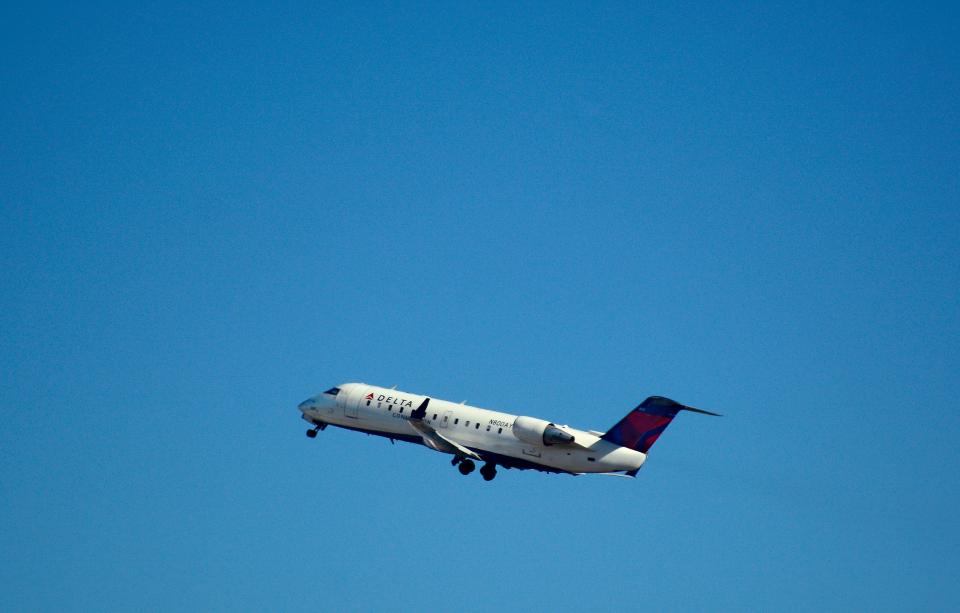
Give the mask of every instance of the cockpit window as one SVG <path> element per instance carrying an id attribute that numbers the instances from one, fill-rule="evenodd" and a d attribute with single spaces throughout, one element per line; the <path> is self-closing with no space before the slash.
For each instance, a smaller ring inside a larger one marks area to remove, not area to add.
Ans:
<path id="1" fill-rule="evenodd" d="M 329 394 L 335 396 L 339 394 L 341 390 L 337 387 L 333 387 L 323 393 L 325 394 Z"/>

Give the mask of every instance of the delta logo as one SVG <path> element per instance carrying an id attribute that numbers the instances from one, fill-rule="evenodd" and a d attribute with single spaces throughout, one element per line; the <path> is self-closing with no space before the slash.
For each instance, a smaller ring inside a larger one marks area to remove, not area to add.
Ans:
<path id="1" fill-rule="evenodd" d="M 370 393 L 365 396 L 365 398 L 368 402 L 376 399 L 380 403 L 385 402 L 391 405 L 395 405 L 399 407 L 412 407 L 412 401 L 398 397 L 388 396 L 384 394 L 374 395 L 374 393 Z"/>

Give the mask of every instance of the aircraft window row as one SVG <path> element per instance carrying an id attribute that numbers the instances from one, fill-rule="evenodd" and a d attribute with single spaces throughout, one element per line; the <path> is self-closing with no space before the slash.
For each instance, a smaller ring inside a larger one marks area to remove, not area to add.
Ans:
<path id="1" fill-rule="evenodd" d="M 340 392 L 339 388 L 333 388 L 324 393 L 331 393 L 335 395 Z M 394 405 L 390 403 L 387 407 L 387 411 L 392 411 Z M 480 427 L 480 422 L 475 422 L 474 427 L 477 431 Z M 438 413 L 433 413 L 432 420 L 436 421 L 438 417 Z M 503 427 L 498 427 L 497 434 L 503 434 Z M 470 427 L 470 420 L 466 420 L 464 426 L 468 428 Z M 454 422 L 455 425 L 459 425 L 460 419 L 455 417 Z M 381 408 L 383 403 L 378 401 L 377 408 Z M 365 405 L 370 406 L 371 404 L 371 400 L 367 400 Z M 401 407 L 398 412 L 402 414 L 404 411 L 404 407 Z M 486 429 L 487 432 L 491 431 L 491 427 L 489 424 Z M 591 461 L 595 461 L 592 458 Z"/>
<path id="2" fill-rule="evenodd" d="M 466 420 L 464 423 L 464 427 L 469 428 L 471 424 L 471 420 Z M 475 429 L 479 430 L 481 423 L 475 421 L 474 426 Z M 460 418 L 455 418 L 453 424 L 459 426 Z M 498 435 L 503 433 L 503 427 L 498 427 L 497 431 Z M 432 414 L 432 420 L 436 421 L 438 417 L 437 413 Z M 487 432 L 491 431 L 492 427 L 491 425 L 488 425 L 486 429 Z M 400 408 L 400 413 L 403 413 L 403 408 Z"/>

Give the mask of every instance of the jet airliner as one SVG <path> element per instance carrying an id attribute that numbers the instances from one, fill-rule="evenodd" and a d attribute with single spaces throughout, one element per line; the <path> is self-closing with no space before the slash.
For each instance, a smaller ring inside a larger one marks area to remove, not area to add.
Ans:
<path id="1" fill-rule="evenodd" d="M 313 426 L 305 432 L 309 438 L 314 438 L 329 425 L 396 440 L 420 444 L 439 452 L 452 455 L 451 463 L 465 476 L 475 471 L 477 461 L 484 464 L 478 471 L 487 482 L 495 478 L 497 466 L 576 475 L 591 473 L 634 477 L 645 461 L 648 451 L 672 420 L 681 410 L 717 416 L 718 414 L 684 405 L 659 395 L 647 398 L 606 432 L 580 430 L 533 417 L 519 416 L 361 383 L 345 383 L 305 400 L 299 406 L 302 418 Z"/>

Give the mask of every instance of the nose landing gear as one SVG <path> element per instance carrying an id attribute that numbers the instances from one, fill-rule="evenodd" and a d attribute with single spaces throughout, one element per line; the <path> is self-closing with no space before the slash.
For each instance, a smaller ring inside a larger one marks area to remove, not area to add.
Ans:
<path id="1" fill-rule="evenodd" d="M 326 426 L 325 422 L 320 424 L 316 424 L 314 428 L 306 430 L 306 436 L 311 439 L 316 437 L 318 432 L 324 430 Z"/>

